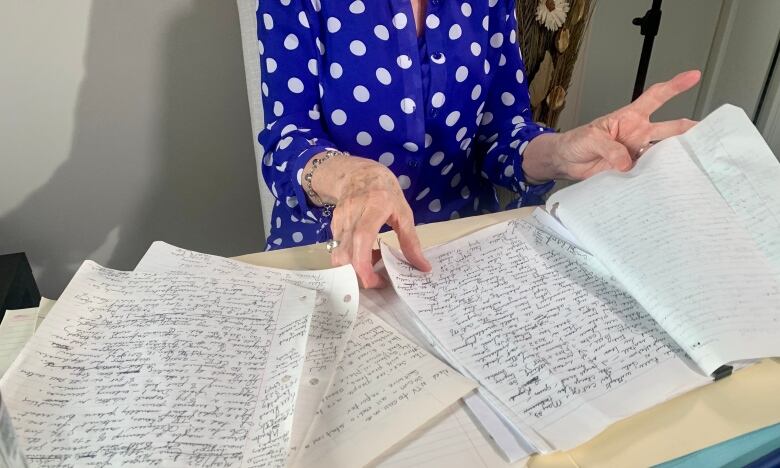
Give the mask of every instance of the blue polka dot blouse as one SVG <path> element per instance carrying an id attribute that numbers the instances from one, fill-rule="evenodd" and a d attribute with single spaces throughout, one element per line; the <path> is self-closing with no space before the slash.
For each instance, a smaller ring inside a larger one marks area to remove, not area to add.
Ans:
<path id="1" fill-rule="evenodd" d="M 506 187 L 521 195 L 513 206 L 537 204 L 553 183 L 536 186 L 527 185 L 522 171 L 522 153 L 532 138 L 549 130 L 532 122 L 526 77 L 517 38 L 514 0 L 428 0 L 424 32 L 418 39 L 410 0 L 260 0 L 257 12 L 258 35 L 261 58 L 261 91 L 266 125 L 258 137 L 264 152 L 262 163 L 263 176 L 275 198 L 267 249 L 273 249 L 325 241 L 331 237 L 328 218 L 308 199 L 301 183 L 303 169 L 310 157 L 331 147 L 385 164 L 396 176 L 419 224 L 500 210 L 494 185 Z"/>

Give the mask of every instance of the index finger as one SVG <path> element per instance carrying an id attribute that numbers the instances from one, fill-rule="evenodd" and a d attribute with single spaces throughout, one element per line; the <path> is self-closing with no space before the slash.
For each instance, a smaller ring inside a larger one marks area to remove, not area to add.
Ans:
<path id="1" fill-rule="evenodd" d="M 398 216 L 391 220 L 391 225 L 396 233 L 398 238 L 399 244 L 404 255 L 411 264 L 420 271 L 427 272 L 431 271 L 431 266 L 425 257 L 422 251 L 421 245 L 414 226 L 413 216 L 410 209 L 408 212 Z"/>
<path id="2" fill-rule="evenodd" d="M 629 106 L 633 106 L 636 110 L 645 115 L 649 116 L 674 97 L 688 90 L 697 84 L 701 77 L 701 72 L 697 70 L 693 70 L 681 73 L 670 80 L 654 84 L 643 93 Z"/>

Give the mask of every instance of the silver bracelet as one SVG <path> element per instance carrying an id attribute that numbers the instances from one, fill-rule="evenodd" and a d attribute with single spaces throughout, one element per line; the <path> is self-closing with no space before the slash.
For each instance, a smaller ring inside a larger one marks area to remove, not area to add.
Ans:
<path id="1" fill-rule="evenodd" d="M 350 154 L 333 149 L 328 149 L 322 157 L 312 159 L 312 165 L 310 171 L 304 175 L 304 180 L 306 181 L 307 185 L 306 191 L 311 200 L 317 204 L 322 206 L 323 210 L 323 215 L 327 217 L 331 216 L 332 212 L 335 207 L 335 204 L 325 203 L 318 193 L 313 189 L 312 184 L 313 174 L 320 165 L 332 157 L 339 156 L 347 156 Z"/>

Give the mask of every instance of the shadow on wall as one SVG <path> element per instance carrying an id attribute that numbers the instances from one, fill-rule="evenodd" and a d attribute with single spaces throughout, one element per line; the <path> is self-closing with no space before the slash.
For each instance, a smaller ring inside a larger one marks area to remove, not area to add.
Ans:
<path id="1" fill-rule="evenodd" d="M 206 0 L 137 0 L 131 1 L 93 1 L 86 59 L 86 76 L 79 89 L 71 154 L 54 173 L 50 180 L 0 220 L 0 251 L 25 250 L 34 264 L 43 295 L 58 296 L 80 263 L 88 256 L 111 268 L 132 269 L 153 240 L 160 239 L 183 247 L 223 255 L 235 255 L 264 249 L 252 138 L 244 77 L 238 17 L 235 2 Z"/>

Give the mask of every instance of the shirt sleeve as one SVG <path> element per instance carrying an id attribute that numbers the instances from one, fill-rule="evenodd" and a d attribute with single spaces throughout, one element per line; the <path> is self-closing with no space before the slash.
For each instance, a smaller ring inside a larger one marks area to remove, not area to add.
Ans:
<path id="1" fill-rule="evenodd" d="M 478 145 L 476 149 L 483 155 L 481 168 L 483 177 L 495 184 L 509 189 L 521 195 L 515 206 L 543 204 L 542 196 L 553 187 L 554 181 L 538 185 L 531 185 L 527 183 L 522 167 L 523 153 L 530 141 L 538 135 L 555 131 L 533 122 L 525 69 L 520 50 L 516 31 L 517 25 L 513 1 L 500 2 L 505 5 L 505 11 L 498 16 L 507 22 L 501 32 L 493 34 L 489 39 L 490 47 L 499 50 L 498 59 L 490 65 L 498 67 L 489 88 L 483 110 L 477 138 Z"/>
<path id="2" fill-rule="evenodd" d="M 262 165 L 263 177 L 271 192 L 277 199 L 277 204 L 286 203 L 291 210 L 293 216 L 307 222 L 321 221 L 322 216 L 321 209 L 310 203 L 302 185 L 303 168 L 311 157 L 333 147 L 321 122 L 319 100 L 321 89 L 318 77 L 323 46 L 316 33 L 319 26 L 315 16 L 309 11 L 302 0 L 261 0 L 256 12 L 260 55 L 262 103 L 266 125 L 257 137 L 263 150 Z"/>

